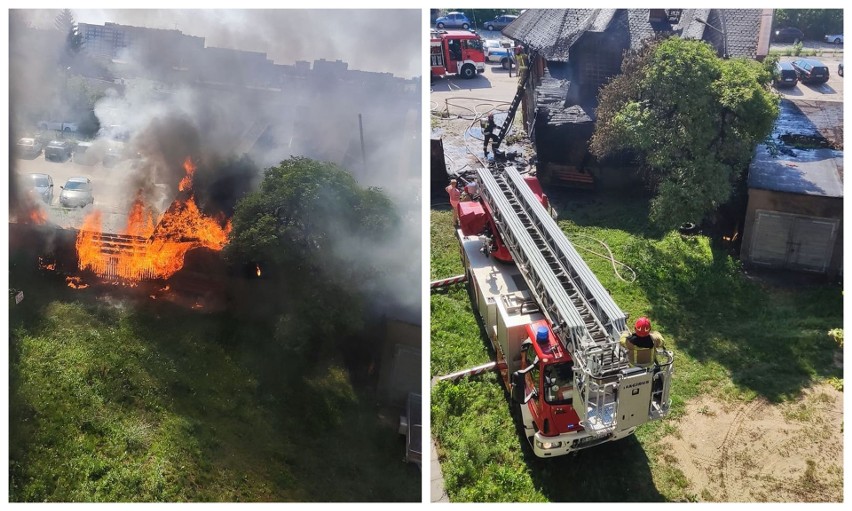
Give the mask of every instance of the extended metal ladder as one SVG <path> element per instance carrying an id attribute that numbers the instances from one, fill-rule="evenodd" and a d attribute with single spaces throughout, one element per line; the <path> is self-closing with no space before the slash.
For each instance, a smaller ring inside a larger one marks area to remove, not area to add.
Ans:
<path id="1" fill-rule="evenodd" d="M 629 366 L 625 353 L 619 344 L 620 333 L 626 329 L 626 315 L 617 306 L 544 208 L 514 167 L 506 167 L 504 171 L 483 169 L 477 170 L 482 197 L 491 205 L 492 215 L 504 242 L 557 336 L 574 359 L 575 384 L 585 402 L 583 407 L 575 406 L 585 428 L 601 435 L 615 428 L 616 420 L 616 392 L 619 372 Z"/>
<path id="2" fill-rule="evenodd" d="M 520 70 L 520 76 L 518 82 L 518 88 L 508 110 L 507 115 L 503 123 L 499 128 L 499 134 L 497 135 L 497 139 L 492 145 L 495 151 L 501 145 L 513 122 L 515 115 L 524 95 L 526 83 L 530 76 L 529 67 L 525 66 Z"/>

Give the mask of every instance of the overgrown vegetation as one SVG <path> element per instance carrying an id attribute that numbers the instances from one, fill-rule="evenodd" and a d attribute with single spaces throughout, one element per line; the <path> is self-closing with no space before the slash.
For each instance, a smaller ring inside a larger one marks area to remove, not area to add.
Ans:
<path id="1" fill-rule="evenodd" d="M 287 353 L 286 364 L 292 373 L 299 373 L 318 357 L 329 356 L 339 350 L 346 352 L 374 350 L 370 339 L 362 335 L 366 315 L 365 293 L 380 274 L 393 268 L 380 266 L 388 261 L 369 257 L 371 246 L 381 246 L 399 227 L 399 218 L 391 201 L 378 189 L 360 187 L 349 172 L 333 164 L 294 156 L 267 170 L 259 191 L 246 195 L 236 206 L 230 240 L 225 252 L 234 265 L 258 265 L 267 270 L 266 278 L 277 289 L 286 290 L 286 295 L 266 304 L 275 330 L 273 338 L 280 349 Z M 408 261 L 396 261 L 401 265 Z"/>
<path id="2" fill-rule="evenodd" d="M 760 396 L 774 403 L 791 401 L 814 382 L 842 379 L 842 370 L 832 363 L 839 347 L 825 332 L 843 319 L 841 288 L 832 284 L 784 288 L 750 279 L 736 259 L 702 235 L 682 236 L 675 231 L 661 233 L 648 222 L 649 198 L 632 192 L 591 195 L 547 191 L 560 215 L 559 225 L 567 235 L 581 234 L 605 241 L 620 260 L 634 268 L 639 276 L 633 284 L 616 278 L 608 261 L 589 255 L 579 247 L 587 246 L 580 236 L 572 239 L 606 289 L 632 318 L 647 314 L 676 354 L 672 419 L 643 425 L 633 437 L 580 452 L 577 456 L 544 460 L 535 459 L 510 414 L 509 398 L 493 373 L 456 384 L 441 383 L 432 390 L 432 430 L 438 442 L 443 474 L 451 501 L 692 501 L 701 499 L 658 439 L 676 428 L 674 420 L 683 414 L 687 400 L 707 394 L 726 400 L 750 400 Z M 458 286 L 431 296 L 431 373 L 436 376 L 490 361 L 490 346 L 475 320 L 465 287 Z M 450 211 L 432 210 L 431 278 L 435 279 L 462 273 Z"/>
<path id="3" fill-rule="evenodd" d="M 667 229 L 686 222 L 699 222 L 728 201 L 745 171 L 757 144 L 769 134 L 779 110 L 779 99 L 767 88 L 772 75 L 758 63 L 745 58 L 719 59 L 709 43 L 672 37 L 661 41 L 655 41 L 625 57 L 621 73 L 601 89 L 594 133 L 590 145 L 591 152 L 601 159 L 627 152 L 634 156 L 645 170 L 646 185 L 654 194 L 650 211 L 652 221 Z"/>
<path id="4" fill-rule="evenodd" d="M 774 29 L 791 26 L 799 28 L 808 39 L 822 40 L 825 34 L 841 34 L 843 30 L 843 9 L 775 9 L 774 14 Z"/>
<path id="5" fill-rule="evenodd" d="M 138 302 L 97 300 L 96 293 L 51 290 L 57 284 L 37 275 L 23 281 L 18 273 L 12 283 L 27 292 L 27 298 L 12 310 L 10 420 L 10 500 L 63 502 L 338 501 L 415 500 L 419 497 L 419 471 L 400 462 L 403 446 L 393 426 L 377 420 L 372 394 L 354 387 L 339 360 L 315 360 L 311 375 L 296 388 L 288 388 L 274 375 L 279 371 L 259 347 L 272 334 L 264 327 L 228 314 L 200 314 L 175 308 L 171 302 L 140 307 Z"/>

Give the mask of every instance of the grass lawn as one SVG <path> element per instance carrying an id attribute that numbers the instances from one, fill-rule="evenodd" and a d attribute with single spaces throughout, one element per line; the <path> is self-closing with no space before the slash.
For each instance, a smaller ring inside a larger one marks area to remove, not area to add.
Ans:
<path id="1" fill-rule="evenodd" d="M 676 232 L 657 233 L 647 223 L 647 200 L 630 193 L 548 192 L 559 214 L 558 224 L 579 250 L 606 289 L 632 318 L 647 314 L 675 353 L 672 417 L 682 415 L 686 401 L 706 393 L 727 401 L 748 401 L 759 396 L 775 403 L 790 400 L 815 381 L 842 377 L 842 370 L 832 363 L 838 345 L 826 332 L 843 325 L 841 286 L 831 284 L 773 285 L 744 274 L 739 261 L 701 235 L 683 237 Z M 533 455 L 509 412 L 509 399 L 494 373 L 455 384 L 443 382 L 432 390 L 432 430 L 437 442 L 447 491 L 452 501 L 690 501 L 685 475 L 668 462 L 656 440 L 673 427 L 667 420 L 641 426 L 633 437 L 582 451 L 574 456 L 540 460 Z M 431 376 L 447 373 L 491 361 L 490 345 L 476 323 L 465 286 L 456 286 L 431 296 Z M 433 209 L 431 216 L 431 277 L 435 279 L 463 273 L 449 209 Z M 602 252 L 606 251 L 585 235 L 606 242 L 616 257 L 638 273 L 634 283 L 618 280 L 608 260 L 588 255 L 580 247 Z"/>
<path id="2" fill-rule="evenodd" d="M 10 305 L 10 501 L 182 502 L 187 501 L 420 501 L 421 478 L 416 466 L 403 464 L 404 444 L 394 425 L 379 419 L 373 394 L 353 387 L 342 365 L 334 361 L 320 362 L 312 379 L 287 387 L 266 376 L 276 371 L 263 361 L 271 359 L 259 348 L 269 336 L 258 326 L 240 323 L 228 314 L 200 314 L 165 303 L 114 299 L 106 300 L 92 292 L 68 290 L 60 279 L 13 270 L 11 286 L 25 290 L 26 298 L 20 305 Z"/>

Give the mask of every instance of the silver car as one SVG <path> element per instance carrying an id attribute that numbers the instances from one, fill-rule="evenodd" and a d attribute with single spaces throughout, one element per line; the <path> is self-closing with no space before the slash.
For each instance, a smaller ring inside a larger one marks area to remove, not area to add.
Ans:
<path id="1" fill-rule="evenodd" d="M 85 177 L 71 177 L 62 188 L 60 196 L 60 204 L 65 207 L 84 207 L 94 202 L 91 185 L 91 181 Z"/>
<path id="2" fill-rule="evenodd" d="M 38 196 L 41 200 L 47 204 L 52 203 L 54 191 L 54 186 L 52 178 L 50 175 L 41 173 L 33 173 L 29 175 L 29 181 L 31 193 Z"/>
<path id="3" fill-rule="evenodd" d="M 33 158 L 37 157 L 42 152 L 42 145 L 36 138 L 20 138 L 17 143 L 16 146 L 20 157 Z"/>

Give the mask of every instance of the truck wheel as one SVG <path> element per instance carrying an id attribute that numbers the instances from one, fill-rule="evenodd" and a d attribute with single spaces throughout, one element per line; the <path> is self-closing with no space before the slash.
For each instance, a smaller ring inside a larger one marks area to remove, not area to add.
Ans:
<path id="1" fill-rule="evenodd" d="M 468 79 L 474 78 L 476 75 L 476 70 L 474 66 L 470 64 L 465 64 L 462 68 L 460 73 L 463 78 Z"/>
<path id="2" fill-rule="evenodd" d="M 501 61 L 501 65 L 503 69 L 508 70 L 509 68 L 509 59 L 506 57 L 504 57 Z"/>
<path id="3" fill-rule="evenodd" d="M 839 38 L 835 38 L 834 40 L 834 44 L 838 45 L 841 44 L 841 40 Z"/>
<path id="4" fill-rule="evenodd" d="M 442 29 L 445 27 L 444 23 L 439 23 L 435 26 L 437 27 L 435 28 Z"/>
<path id="5" fill-rule="evenodd" d="M 467 23 L 464 23 L 462 26 L 463 29 L 466 30 L 470 27 L 469 26 Z"/>

